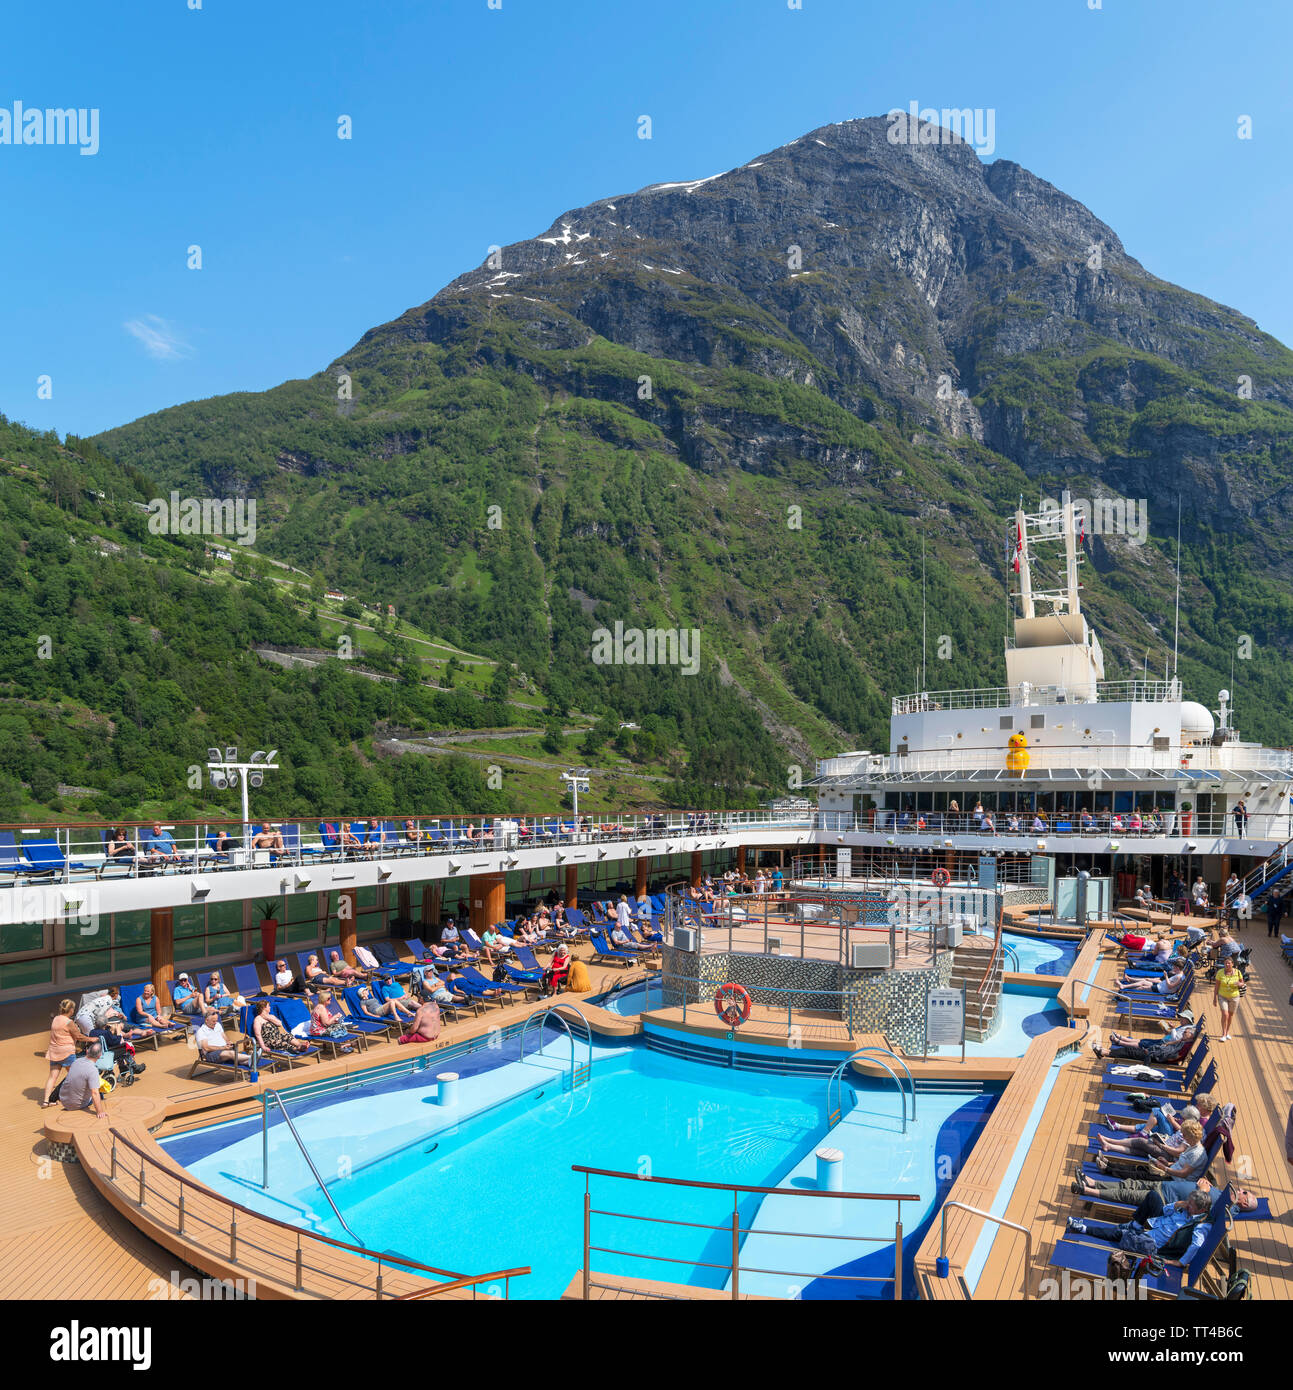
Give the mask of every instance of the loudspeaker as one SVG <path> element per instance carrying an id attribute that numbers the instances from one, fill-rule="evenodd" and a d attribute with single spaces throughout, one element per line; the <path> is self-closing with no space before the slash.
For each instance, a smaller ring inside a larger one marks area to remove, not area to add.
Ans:
<path id="1" fill-rule="evenodd" d="M 851 968 L 856 969 L 890 968 L 891 963 L 889 945 L 887 942 L 856 942 L 851 944 Z"/>

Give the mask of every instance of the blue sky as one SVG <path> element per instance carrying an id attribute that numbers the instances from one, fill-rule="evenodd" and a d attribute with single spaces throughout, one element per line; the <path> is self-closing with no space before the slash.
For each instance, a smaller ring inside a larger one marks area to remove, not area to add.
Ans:
<path id="1" fill-rule="evenodd" d="M 8 9 L 0 58 L 0 106 L 99 108 L 99 150 L 0 144 L 0 412 L 38 427 L 86 435 L 182 400 L 266 387 L 320 370 L 370 328 L 423 301 L 498 245 L 538 233 L 565 209 L 654 182 L 700 177 L 733 167 L 825 123 L 908 106 L 994 108 L 997 150 L 1089 205 L 1152 272 L 1239 309 L 1287 343 L 1293 343 L 1293 271 L 1285 247 L 1293 206 L 1287 151 L 1293 6 L 1273 0 L 1230 7 L 1203 0 L 1101 0 L 930 0 L 909 6 L 874 0 L 702 0 L 505 0 L 494 10 L 483 0 L 210 0 L 150 0 L 133 6 L 50 0 Z M 337 118 L 352 117 L 353 139 L 337 139 Z M 636 138 L 641 114 L 652 116 L 653 139 Z M 1252 117 L 1253 139 L 1236 138 L 1239 116 Z M 191 244 L 202 247 L 202 270 L 185 266 Z M 51 378 L 52 397 L 37 399 L 40 376 Z"/>

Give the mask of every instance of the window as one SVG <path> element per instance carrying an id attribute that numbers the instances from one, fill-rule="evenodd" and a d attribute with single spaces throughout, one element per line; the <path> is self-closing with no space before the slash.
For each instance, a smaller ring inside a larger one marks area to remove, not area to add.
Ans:
<path id="1" fill-rule="evenodd" d="M 1035 729 L 1045 728 L 1045 718 L 1044 714 L 1035 714 L 1031 716 L 1031 727 Z"/>
<path id="2" fill-rule="evenodd" d="M 1014 725 L 1014 717 L 1009 715 L 999 717 L 999 727 L 1003 730 L 1013 729 Z"/>

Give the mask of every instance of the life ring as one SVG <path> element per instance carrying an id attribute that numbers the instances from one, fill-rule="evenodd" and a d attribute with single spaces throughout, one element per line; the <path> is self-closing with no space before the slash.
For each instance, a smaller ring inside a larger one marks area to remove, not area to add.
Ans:
<path id="1" fill-rule="evenodd" d="M 948 886 L 951 880 L 951 876 L 948 870 L 942 866 L 933 870 L 930 877 L 933 885 L 940 888 Z"/>
<path id="2" fill-rule="evenodd" d="M 716 989 L 713 1001 L 716 1013 L 729 1027 L 734 1028 L 748 1020 L 751 1008 L 751 999 L 747 990 L 740 983 L 728 982 L 721 985 Z"/>

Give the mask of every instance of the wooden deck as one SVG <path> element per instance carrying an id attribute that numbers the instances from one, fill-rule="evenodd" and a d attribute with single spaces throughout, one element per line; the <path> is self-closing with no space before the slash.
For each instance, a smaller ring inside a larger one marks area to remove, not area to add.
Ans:
<path id="1" fill-rule="evenodd" d="M 55 999 L 21 1001 L 0 1008 L 0 1067 L 26 1081 L 0 1098 L 0 1208 L 0 1298 L 143 1299 L 189 1297 L 198 1279 L 215 1277 L 216 1249 L 207 1263 L 193 1250 L 190 1263 L 157 1225 L 144 1232 L 134 1222 L 137 1204 L 115 1197 L 101 1177 L 107 1132 L 115 1125 L 142 1144 L 168 1114 L 209 1119 L 214 1106 L 220 1118 L 250 1109 L 260 1089 L 208 1070 L 189 1080 L 192 1054 L 181 1040 L 138 1051 L 147 1069 L 132 1088 L 119 1088 L 107 1099 L 108 1119 L 101 1122 L 37 1106 L 48 1069 L 43 1057 Z M 356 1070 L 403 1058 L 414 1052 L 435 1052 L 546 1007 L 551 1001 L 536 1001 L 448 1025 L 436 1043 L 414 1048 L 375 1042 L 367 1051 L 326 1063 L 274 1074 L 273 1084 L 286 1088 L 338 1070 Z M 88 1166 L 51 1159 L 46 1123 L 57 1138 L 87 1144 Z M 598 1032 L 634 1033 L 638 1022 L 594 1007 L 584 1009 Z M 619 967 L 589 966 L 595 994 L 627 974 Z M 261 1298 L 285 1293 L 263 1270 L 256 1276 Z M 226 1272 L 246 1280 L 252 1271 L 247 1264 Z M 333 1296 L 319 1275 L 314 1295 Z M 456 1258 L 445 1258 L 445 1267 L 456 1268 Z M 579 995 L 564 998 L 582 1008 Z"/>
<path id="2" fill-rule="evenodd" d="M 1293 1081 L 1293 1034 L 1286 1002 L 1293 974 L 1283 961 L 1276 942 L 1266 940 L 1264 923 L 1251 925 L 1243 940 L 1253 942 L 1253 973 L 1231 1043 L 1211 1042 L 1220 1077 L 1214 1095 L 1239 1107 L 1234 1164 L 1228 1170 L 1220 1158 L 1214 1170 L 1220 1181 L 1230 1180 L 1270 1199 L 1272 1220 L 1236 1222 L 1230 1234 L 1240 1266 L 1253 1272 L 1253 1298 L 1284 1301 L 1293 1296 L 1293 1169 L 1285 1159 L 1283 1138 Z M 972 1297 L 976 1300 L 1043 1296 L 1043 1281 L 1055 1275 L 1047 1264 L 1068 1217 L 1085 1209 L 1069 1190 L 1073 1169 L 1085 1151 L 1087 1126 L 1096 1119 L 1103 1065 L 1084 1045 L 1082 1055 L 1061 1068 L 1003 1215 L 1006 1220 L 1028 1227 L 1033 1238 L 1033 1260 L 1026 1268 L 1024 1238 L 1010 1229 L 999 1229 Z M 1002 1099 L 949 1196 L 987 1210 L 1013 1154 L 1011 1135 L 1017 1136 L 1027 1092 L 1014 1096 L 1019 1074 Z M 935 1226 L 917 1258 L 923 1297 L 967 1297 L 957 1278 L 939 1280 L 932 1270 L 939 1237 Z M 953 1276 L 963 1267 L 984 1223 L 958 1210 L 947 1217 Z M 1102 1034 L 1117 1025 L 1111 998 L 1092 990 L 1089 1001 L 1089 1022 Z M 1195 1013 L 1206 1012 L 1214 1035 L 1217 1016 L 1205 981 L 1195 989 Z M 1121 971 L 1112 954 L 1101 965 L 1095 983 L 1108 987 Z"/>

